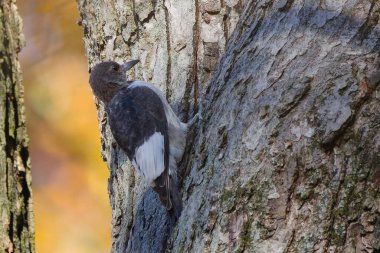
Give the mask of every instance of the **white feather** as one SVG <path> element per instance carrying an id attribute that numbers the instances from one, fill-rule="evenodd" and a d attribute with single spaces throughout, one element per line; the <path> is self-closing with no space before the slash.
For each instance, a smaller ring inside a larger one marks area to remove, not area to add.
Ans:
<path id="1" fill-rule="evenodd" d="M 136 150 L 134 159 L 133 159 L 132 163 L 135 168 L 144 179 L 149 183 L 150 183 L 159 176 L 161 175 L 164 170 L 164 138 L 162 134 L 157 132 L 151 136 Z"/>
<path id="2" fill-rule="evenodd" d="M 172 109 L 161 91 L 156 87 L 150 84 L 143 81 L 133 81 L 129 86 L 130 90 L 136 87 L 145 87 L 150 89 L 154 91 L 160 98 L 164 106 L 165 114 L 167 119 L 168 125 L 168 130 L 170 150 L 169 165 L 170 173 L 171 175 L 175 173 L 177 168 L 177 163 L 179 163 L 182 157 L 185 148 L 186 140 L 187 128 L 187 124 L 181 122 L 176 115 Z"/>

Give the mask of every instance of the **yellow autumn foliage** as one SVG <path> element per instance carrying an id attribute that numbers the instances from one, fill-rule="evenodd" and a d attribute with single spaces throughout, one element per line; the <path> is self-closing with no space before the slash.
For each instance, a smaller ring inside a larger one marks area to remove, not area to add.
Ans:
<path id="1" fill-rule="evenodd" d="M 108 252 L 110 247 L 110 226 L 111 216 L 107 191 L 108 171 L 100 156 L 100 146 L 98 126 L 95 107 L 88 83 L 88 71 L 82 39 L 82 29 L 77 25 L 78 13 L 75 1 L 18 0 L 17 4 L 24 21 L 24 32 L 26 39 L 26 46 L 20 54 L 24 81 L 27 116 L 27 125 L 30 138 L 30 149 L 32 168 L 34 204 L 36 221 L 36 249 L 38 253 L 65 253 Z"/>

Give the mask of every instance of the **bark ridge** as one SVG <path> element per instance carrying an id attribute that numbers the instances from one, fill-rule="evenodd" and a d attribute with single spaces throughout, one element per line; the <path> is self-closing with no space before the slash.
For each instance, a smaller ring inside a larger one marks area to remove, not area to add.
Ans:
<path id="1" fill-rule="evenodd" d="M 22 21 L 17 11 L 15 1 L 5 0 L 0 2 L 0 148 L 0 208 L 1 212 L 0 223 L 0 252 L 34 252 L 34 219 L 32 202 L 31 179 L 30 165 L 28 147 L 28 138 L 26 133 L 24 99 L 24 92 L 22 83 L 20 66 L 18 58 L 18 54 L 23 46 L 24 42 L 21 32 Z"/>
<path id="2" fill-rule="evenodd" d="M 163 90 L 174 107 L 185 120 L 196 110 L 200 94 L 204 93 L 204 120 L 190 140 L 182 171 L 184 210 L 178 223 L 173 229 L 150 189 L 145 189 L 126 164 L 126 159 L 118 148 L 113 148 L 107 125 L 101 121 L 103 154 L 111 169 L 110 188 L 111 203 L 113 210 L 113 252 L 163 252 L 333 252 L 376 252 L 380 250 L 380 211 L 379 177 L 380 125 L 379 100 L 380 4 L 376 1 L 343 0 L 318 2 L 312 1 L 278 1 L 262 0 L 242 2 L 238 1 L 119 1 L 114 5 L 99 0 L 95 3 L 78 1 L 90 65 L 105 59 L 140 58 L 143 64 L 133 76 L 156 84 Z M 100 107 L 99 118 L 103 119 L 104 115 Z"/>

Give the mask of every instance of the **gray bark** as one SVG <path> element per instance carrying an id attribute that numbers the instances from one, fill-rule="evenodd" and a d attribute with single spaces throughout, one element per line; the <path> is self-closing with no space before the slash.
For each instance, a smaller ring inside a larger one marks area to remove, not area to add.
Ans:
<path id="1" fill-rule="evenodd" d="M 18 54 L 23 44 L 23 38 L 21 32 L 21 25 L 22 21 L 19 15 L 14 1 L 6 0 L 0 1 L 0 208 L 1 212 L 0 217 L 0 252 L 34 252 L 34 218 L 32 206 L 31 178 L 28 148 L 28 138 L 26 132 L 23 87 L 21 81 L 21 72 L 18 58 Z"/>
<path id="2" fill-rule="evenodd" d="M 184 210 L 177 224 L 172 223 L 153 192 L 136 177 L 125 156 L 114 144 L 100 104 L 99 111 L 103 148 L 102 153 L 110 168 L 109 192 L 113 212 L 112 235 L 112 252 L 260 252 L 380 252 L 380 114 L 379 99 L 380 3 L 376 1 L 343 0 L 325 1 L 247 1 L 241 14 L 242 1 L 117 1 L 111 4 L 107 1 L 78 1 L 89 65 L 108 59 L 124 60 L 137 57 L 143 62 L 131 76 L 157 84 L 167 95 L 175 110 L 186 120 L 198 109 L 199 96 L 203 96 L 203 120 L 189 135 L 187 151 L 181 165 L 182 190 Z"/>

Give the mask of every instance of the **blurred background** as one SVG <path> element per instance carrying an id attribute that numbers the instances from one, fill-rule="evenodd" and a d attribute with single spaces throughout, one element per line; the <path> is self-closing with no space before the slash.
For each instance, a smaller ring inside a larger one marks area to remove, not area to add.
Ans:
<path id="1" fill-rule="evenodd" d="M 24 23 L 24 34 L 26 38 L 26 47 L 22 50 L 20 57 L 25 89 L 25 98 L 27 114 L 27 126 L 30 139 L 30 152 L 32 167 L 33 193 L 36 228 L 36 249 L 38 253 L 65 253 L 108 252 L 110 248 L 110 230 L 111 214 L 107 192 L 108 171 L 100 156 L 100 143 L 96 111 L 88 81 L 89 75 L 82 37 L 82 29 L 77 25 L 78 13 L 75 0 L 58 0 L 54 1 L 36 0 L 18 0 L 17 4 Z"/>

